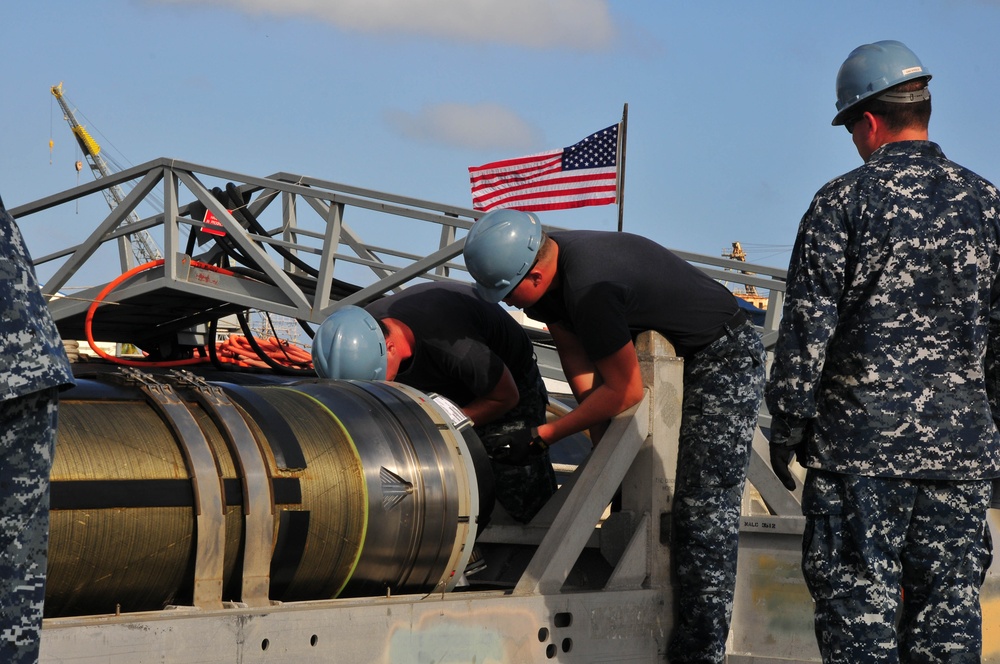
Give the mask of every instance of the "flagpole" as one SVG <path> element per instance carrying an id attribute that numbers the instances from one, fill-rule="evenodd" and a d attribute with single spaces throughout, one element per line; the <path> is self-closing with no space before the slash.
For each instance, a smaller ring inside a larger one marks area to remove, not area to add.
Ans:
<path id="1" fill-rule="evenodd" d="M 618 177 L 618 231 L 621 232 L 623 228 L 623 214 L 625 163 L 626 147 L 627 129 L 628 103 L 624 104 L 622 119 L 620 124 L 619 139 L 619 157 L 618 162 L 619 166 Z"/>

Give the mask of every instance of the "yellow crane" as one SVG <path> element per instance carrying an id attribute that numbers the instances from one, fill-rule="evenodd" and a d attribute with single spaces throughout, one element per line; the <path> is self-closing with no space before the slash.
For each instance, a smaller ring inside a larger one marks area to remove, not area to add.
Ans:
<path id="1" fill-rule="evenodd" d="M 95 179 L 110 176 L 111 170 L 100 154 L 101 148 L 84 126 L 78 122 L 63 93 L 62 82 L 51 88 L 51 92 L 58 103 L 90 167 Z M 128 268 L 134 267 L 136 262 L 143 263 L 162 258 L 161 252 L 149 234 L 143 229 L 121 238 L 131 246 L 131 255 L 124 251 L 123 258 Z M 125 195 L 120 186 L 116 185 L 101 190 L 113 211 L 124 200 Z M 128 215 L 124 223 L 130 225 L 139 221 L 138 216 L 133 212 Z M 82 168 L 78 162 L 77 169 Z"/>

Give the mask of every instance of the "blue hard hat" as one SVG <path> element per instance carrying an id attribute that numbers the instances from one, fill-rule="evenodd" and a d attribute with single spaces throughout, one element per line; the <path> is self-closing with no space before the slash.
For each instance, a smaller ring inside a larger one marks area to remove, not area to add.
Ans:
<path id="1" fill-rule="evenodd" d="M 893 40 L 886 40 L 860 46 L 852 51 L 839 70 L 836 81 L 837 113 L 832 121 L 832 125 L 842 125 L 850 114 L 851 109 L 863 101 L 894 86 L 918 78 L 930 79 L 931 75 L 912 51 L 901 42 Z"/>
<path id="2" fill-rule="evenodd" d="M 329 379 L 384 380 L 387 372 L 387 355 L 385 338 L 375 318 L 361 307 L 347 305 L 335 311 L 321 324 L 313 338 L 312 355 L 314 368 L 320 377 Z"/>
<path id="3" fill-rule="evenodd" d="M 469 231 L 464 248 L 464 256 L 466 267 L 476 283 L 479 294 L 488 301 L 499 302 L 515 287 L 530 269 L 533 264 L 541 243 L 542 229 L 540 221 L 534 214 L 510 209 L 497 209 L 489 212 L 477 221 Z"/>

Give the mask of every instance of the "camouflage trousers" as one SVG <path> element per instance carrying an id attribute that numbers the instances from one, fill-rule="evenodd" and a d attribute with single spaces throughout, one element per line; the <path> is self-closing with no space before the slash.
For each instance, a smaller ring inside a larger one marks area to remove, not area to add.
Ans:
<path id="1" fill-rule="evenodd" d="M 49 510 L 49 479 L 55 443 L 58 397 L 56 388 L 0 402 L 0 534 L 0 661 L 11 663 L 37 662 L 38 657 L 47 565 Z"/>
<path id="2" fill-rule="evenodd" d="M 684 361 L 684 385 L 672 530 L 672 553 L 677 612 L 668 648 L 668 661 L 675 663 L 721 664 L 724 659 L 734 600 L 741 505 L 750 453 L 764 386 L 765 353 L 760 337 L 751 325 L 743 324 Z"/>
<path id="3" fill-rule="evenodd" d="M 803 574 L 815 603 L 815 632 L 824 664 L 912 663 L 923 662 L 970 664 L 981 662 L 982 636 L 980 589 L 992 560 L 992 542 L 985 514 L 991 497 L 991 481 L 915 480 L 853 476 L 809 469 L 803 491 L 803 512 L 807 519 L 803 542 Z"/>
<path id="4" fill-rule="evenodd" d="M 518 466 L 496 462 L 490 457 L 490 464 L 494 475 L 496 500 L 515 520 L 526 523 L 534 516 L 555 492 L 557 487 L 555 475 L 548 452 L 531 459 L 528 465 Z M 537 427 L 546 421 L 547 391 L 540 375 L 536 373 L 532 379 L 519 386 L 520 400 L 516 407 L 497 420 L 474 429 L 481 439 L 491 435 L 527 428 Z"/>

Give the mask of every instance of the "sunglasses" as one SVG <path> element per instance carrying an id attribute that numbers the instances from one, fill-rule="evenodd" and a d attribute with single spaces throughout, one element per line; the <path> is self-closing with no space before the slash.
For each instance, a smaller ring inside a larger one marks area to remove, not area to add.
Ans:
<path id="1" fill-rule="evenodd" d="M 858 116 L 844 122 L 844 126 L 848 133 L 853 134 L 853 130 L 855 125 L 863 116 Z"/>

